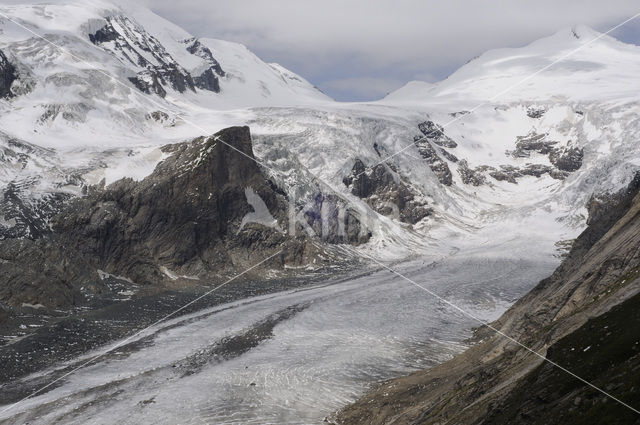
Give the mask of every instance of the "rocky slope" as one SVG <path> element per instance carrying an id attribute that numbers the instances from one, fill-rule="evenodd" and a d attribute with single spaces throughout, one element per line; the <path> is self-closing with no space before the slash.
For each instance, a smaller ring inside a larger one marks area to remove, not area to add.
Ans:
<path id="1" fill-rule="evenodd" d="M 589 226 L 576 240 L 568 256 L 552 276 L 544 280 L 490 326 L 557 363 L 635 408 L 640 405 L 640 392 L 636 386 L 640 352 L 637 330 L 640 280 L 640 174 L 627 189 L 605 199 L 592 199 Z M 450 423 L 465 424 L 522 423 L 636 423 L 640 420 L 635 412 L 611 399 L 487 327 L 480 327 L 474 336 L 476 344 L 461 355 L 436 367 L 402 378 L 381 384 L 357 402 L 338 413 L 334 422 L 342 424 L 435 424 Z"/>
<path id="2" fill-rule="evenodd" d="M 269 179 L 255 161 L 248 127 L 232 127 L 209 137 L 202 137 L 192 141 L 163 146 L 162 150 L 166 157 L 150 175 L 140 181 L 125 178 L 111 184 L 85 187 L 86 194 L 66 203 L 50 221 L 51 225 L 30 237 L 8 238 L 0 242 L 0 278 L 4 284 L 0 287 L 0 300 L 12 306 L 27 304 L 58 308 L 81 305 L 101 291 L 105 278 L 118 280 L 125 286 L 154 285 L 173 286 L 201 280 L 216 280 L 247 268 L 276 253 L 281 253 L 259 270 L 283 270 L 285 266 L 305 266 L 318 267 L 334 258 L 326 247 L 328 243 L 359 243 L 366 241 L 360 233 L 357 218 L 348 211 L 338 217 L 339 198 L 318 192 L 313 203 L 301 212 L 296 204 L 291 205 L 286 194 Z M 340 234 L 338 220 L 350 221 L 346 231 Z M 298 220 L 291 224 L 290 208 L 297 214 Z M 322 227 L 321 218 L 326 218 L 327 227 Z"/>

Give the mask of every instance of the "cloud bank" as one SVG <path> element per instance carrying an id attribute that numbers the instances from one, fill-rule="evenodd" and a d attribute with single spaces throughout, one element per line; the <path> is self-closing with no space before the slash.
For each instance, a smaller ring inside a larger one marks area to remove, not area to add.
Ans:
<path id="1" fill-rule="evenodd" d="M 640 11 L 640 4 L 635 0 L 451 0 L 444 1 L 424 0 L 240 0 L 236 1 L 216 0 L 142 0 L 141 3 L 196 35 L 224 39 L 243 43 L 265 60 L 279 63 L 304 76 L 328 94 L 340 100 L 361 100 L 377 98 L 411 80 L 418 79 L 432 82 L 441 79 L 473 57 L 493 48 L 520 46 L 566 27 L 583 24 L 605 31 Z M 616 33 L 637 43 L 640 36 L 640 17 Z"/>

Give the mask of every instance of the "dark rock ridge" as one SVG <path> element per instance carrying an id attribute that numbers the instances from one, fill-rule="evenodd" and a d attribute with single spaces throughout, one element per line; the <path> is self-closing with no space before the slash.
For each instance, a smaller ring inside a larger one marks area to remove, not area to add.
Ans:
<path id="1" fill-rule="evenodd" d="M 343 183 L 350 189 L 353 194 L 366 201 L 371 208 L 380 214 L 396 218 L 403 222 L 414 224 L 431 214 L 431 209 L 427 207 L 426 202 L 419 200 L 415 192 L 397 176 L 397 174 L 384 163 L 378 164 L 373 167 L 366 167 L 360 159 L 356 159 L 350 175 L 343 179 Z"/>
<path id="2" fill-rule="evenodd" d="M 637 385 L 640 380 L 640 349 L 638 342 L 638 330 L 640 326 L 640 295 L 636 295 L 602 315 L 590 320 L 578 329 L 550 346 L 547 352 L 550 360 L 561 365 L 597 387 L 605 389 L 632 406 L 637 407 L 639 401 Z M 543 425 L 550 424 L 622 424 L 638 422 L 638 415 L 602 394 L 588 388 L 580 381 L 552 365 L 545 362 L 529 373 L 509 392 L 505 398 L 489 408 L 481 423 L 488 424 L 522 423 Z"/>
<path id="3" fill-rule="evenodd" d="M 198 88 L 216 92 L 220 91 L 218 76 L 224 75 L 219 63 L 214 59 L 210 50 L 200 44 L 197 40 L 191 40 L 185 50 L 206 60 L 209 66 L 197 76 L 193 76 L 185 69 L 170 55 L 156 38 L 149 34 L 140 26 L 125 16 L 116 15 L 105 18 L 106 25 L 89 36 L 90 42 L 109 51 L 122 60 L 144 69 L 134 77 L 129 77 L 130 81 L 140 90 L 148 94 L 154 93 L 162 97 L 166 96 L 166 88 L 169 87 L 181 93 L 187 90 L 194 91 Z"/>
<path id="4" fill-rule="evenodd" d="M 474 186 L 479 186 L 486 183 L 486 179 L 480 170 L 470 168 L 466 160 L 459 161 L 458 171 L 462 180 L 463 184 L 470 184 Z"/>
<path id="5" fill-rule="evenodd" d="M 498 168 L 490 166 L 485 166 L 477 167 L 476 171 L 488 172 L 490 176 L 499 181 L 507 181 L 511 183 L 517 184 L 517 179 L 526 176 L 531 176 L 540 177 L 546 174 L 555 179 L 562 180 L 568 177 L 569 173 L 558 169 L 548 165 L 528 163 L 521 167 L 518 167 L 510 165 L 502 165 Z"/>
<path id="6" fill-rule="evenodd" d="M 444 134 L 443 127 L 433 122 L 433 121 L 428 120 L 419 124 L 418 127 L 426 139 L 427 139 L 439 146 L 447 148 L 453 148 L 457 147 L 457 143 L 453 140 Z"/>
<path id="7" fill-rule="evenodd" d="M 11 90 L 13 82 L 17 79 L 17 73 L 15 68 L 9 61 L 3 52 L 0 49 L 0 98 L 9 98 L 14 96 Z"/>
<path id="8" fill-rule="evenodd" d="M 101 190 L 92 190 L 87 196 L 74 201 L 63 213 L 53 219 L 52 228 L 56 234 L 65 235 L 68 244 L 101 261 L 94 266 L 109 273 L 123 275 L 140 284 L 149 284 L 163 279 L 162 267 L 180 271 L 180 275 L 193 275 L 219 267 L 230 260 L 218 252 L 214 255 L 207 255 L 207 251 L 215 251 L 216 244 L 226 245 L 223 240 L 246 247 L 255 242 L 254 249 L 273 247 L 285 240 L 277 231 L 265 231 L 264 240 L 255 241 L 250 229 L 245 232 L 235 233 L 243 217 L 252 210 L 245 197 L 245 188 L 251 188 L 263 200 L 270 211 L 286 212 L 286 199 L 275 191 L 254 161 L 248 127 L 226 129 L 215 137 L 197 139 L 192 142 L 166 146 L 163 150 L 172 155 L 160 164 L 152 174 L 140 182 L 123 179 Z M 216 140 L 218 136 L 248 156 L 234 151 L 228 146 Z"/>
<path id="9" fill-rule="evenodd" d="M 640 406 L 640 350 L 637 331 L 640 319 L 640 173 L 625 190 L 613 195 L 594 196 L 589 204 L 590 216 L 587 229 L 576 239 L 567 257 L 550 277 L 542 281 L 491 325 L 496 329 L 555 362 L 636 409 Z M 476 333 L 473 346 L 457 357 L 433 368 L 381 384 L 355 403 L 339 412 L 331 421 L 342 424 L 504 424 L 508 423 L 547 424 L 638 423 L 638 414 L 488 328 L 482 327 Z"/>
<path id="10" fill-rule="evenodd" d="M 551 163 L 557 168 L 562 171 L 571 172 L 578 170 L 582 166 L 583 156 L 584 154 L 583 149 L 575 147 L 564 147 L 566 148 L 553 150 L 549 156 Z"/>
<path id="11" fill-rule="evenodd" d="M 420 154 L 427 162 L 430 168 L 435 174 L 441 183 L 450 187 L 453 183 L 453 178 L 450 167 L 445 160 L 456 163 L 460 160 L 445 148 L 452 149 L 457 147 L 457 143 L 445 134 L 443 127 L 432 121 L 427 120 L 417 125 L 422 134 L 414 136 L 414 143 Z M 458 114 L 464 114 L 468 112 L 463 111 Z M 465 173 L 464 169 L 461 173 Z M 463 164 L 462 168 L 466 167 Z"/>
<path id="12" fill-rule="evenodd" d="M 63 209 L 73 196 L 63 192 L 54 192 L 32 199 L 22 194 L 24 189 L 21 185 L 30 186 L 38 182 L 20 181 L 12 182 L 3 190 L 0 208 L 0 217 L 2 221 L 0 225 L 0 240 L 11 238 L 21 238 L 36 239 L 51 233 L 49 225 L 50 220 Z"/>
<path id="13" fill-rule="evenodd" d="M 420 154 L 426 161 L 441 183 L 448 186 L 453 185 L 453 178 L 448 161 L 457 165 L 457 170 L 463 184 L 478 186 L 487 184 L 492 185 L 487 179 L 487 175 L 498 181 L 506 181 L 514 184 L 518 184 L 518 179 L 527 176 L 541 177 L 546 174 L 554 179 L 562 180 L 581 167 L 584 153 L 582 148 L 569 145 L 562 147 L 557 146 L 559 142 L 547 140 L 547 134 L 540 134 L 533 132 L 525 136 L 517 137 L 515 150 L 507 151 L 505 155 L 517 158 L 530 158 L 533 154 L 546 155 L 552 164 L 528 163 L 523 166 L 501 165 L 497 168 L 493 166 L 481 165 L 474 168 L 464 159 L 460 159 L 445 148 L 457 148 L 457 143 L 444 134 L 443 128 L 432 121 L 425 121 L 418 126 L 423 135 L 416 135 L 413 140 Z M 533 118 L 539 118 L 547 111 L 543 108 L 535 108 L 531 107 L 526 110 L 528 115 Z"/>
<path id="14" fill-rule="evenodd" d="M 219 77 L 224 77 L 225 73 L 222 69 L 218 61 L 214 57 L 210 49 L 205 46 L 196 38 L 192 38 L 183 41 L 188 52 L 197 56 L 203 59 L 208 63 L 209 67 L 204 70 L 201 74 L 194 77 L 194 82 L 197 87 L 202 89 L 216 92 L 220 92 Z"/>
<path id="15" fill-rule="evenodd" d="M 205 278 L 230 274 L 247 268 L 282 250 L 266 267 L 306 264 L 321 249 L 328 262 L 334 259 L 305 230 L 305 222 L 295 222 L 296 234 L 284 233 L 289 227 L 289 205 L 286 195 L 267 178 L 254 160 L 249 127 L 232 127 L 214 135 L 163 147 L 169 157 L 159 164 L 151 175 L 140 181 L 125 178 L 105 187 L 90 187 L 85 196 L 74 200 L 50 220 L 51 231 L 34 240 L 25 238 L 0 241 L 0 300 L 15 306 L 24 303 L 63 307 L 80 304 L 103 275 L 118 276 L 120 280 L 141 285 L 166 285 L 175 282 L 197 282 L 198 277 Z M 329 207 L 336 206 L 339 200 L 322 195 L 317 199 L 319 210 L 310 209 L 306 223 L 316 229 L 327 223 L 328 231 L 323 234 L 325 241 L 358 243 L 364 241 L 357 216 L 348 210 L 344 217 L 336 215 Z M 269 219 L 245 220 L 258 207 L 250 202 L 250 198 L 258 198 L 265 208 Z M 338 220 L 343 218 L 351 224 L 344 234 L 340 233 Z M 328 214 L 334 219 L 319 223 L 315 214 Z"/>
<path id="16" fill-rule="evenodd" d="M 560 148 L 556 146 L 558 141 L 549 141 L 546 134 L 539 134 L 532 132 L 526 136 L 518 136 L 516 143 L 516 149 L 508 154 L 514 157 L 530 157 L 532 153 L 536 153 L 548 156 L 551 163 L 560 171 L 572 172 L 577 170 L 582 166 L 583 154 L 583 149 L 575 147 L 568 146 Z"/>
<path id="17" fill-rule="evenodd" d="M 365 224 L 361 222 L 358 216 L 348 205 L 344 200 L 333 194 L 329 194 L 320 192 L 315 195 L 303 208 L 301 212 L 304 219 L 302 231 L 306 231 L 307 225 L 312 235 L 319 236 L 323 241 L 334 244 L 345 243 L 356 245 L 367 243 L 372 236 L 371 230 Z"/>
<path id="18" fill-rule="evenodd" d="M 41 184 L 42 176 L 37 174 L 29 174 L 21 176 L 19 174 L 0 189 L 0 239 L 23 237 L 33 239 L 39 238 L 46 234 L 50 233 L 49 220 L 58 213 L 72 196 L 62 186 L 62 182 L 45 193 L 39 193 L 37 187 Z M 47 160 L 55 156 L 55 152 L 9 136 L 0 132 L 0 168 L 21 170 L 27 168 L 31 163 L 46 164 Z M 68 186 L 74 186 L 78 189 L 84 184 L 79 176 L 71 171 L 65 176 L 64 183 Z"/>
<path id="19" fill-rule="evenodd" d="M 530 157 L 533 152 L 544 155 L 548 155 L 554 150 L 554 146 L 559 142 L 555 141 L 550 141 L 546 140 L 547 135 L 543 133 L 541 134 L 533 132 L 525 136 L 518 136 L 516 142 L 516 149 L 508 154 L 516 158 Z"/>
<path id="20" fill-rule="evenodd" d="M 423 137 L 416 136 L 414 139 L 414 143 L 417 148 L 419 153 L 426 161 L 431 170 L 432 170 L 442 185 L 450 186 L 453 184 L 452 174 L 447 162 L 442 159 L 438 154 L 435 148 L 431 144 L 429 140 Z"/>
<path id="21" fill-rule="evenodd" d="M 492 166 L 482 165 L 472 170 L 466 162 L 459 164 L 458 171 L 464 183 L 477 186 L 486 183 L 485 173 L 498 181 L 506 181 L 514 184 L 518 184 L 518 179 L 525 176 L 531 176 L 540 177 L 546 174 L 555 179 L 560 180 L 566 179 L 570 174 L 581 167 L 584 153 L 582 148 L 570 146 L 558 147 L 558 142 L 547 140 L 547 135 L 532 132 L 526 136 L 517 137 L 515 150 L 506 152 L 506 155 L 516 158 L 531 158 L 532 154 L 544 155 L 548 157 L 551 165 L 536 163 L 528 163 L 523 166 L 501 165 L 497 168 Z M 538 118 L 537 114 L 544 114 L 539 109 L 533 118 Z"/>

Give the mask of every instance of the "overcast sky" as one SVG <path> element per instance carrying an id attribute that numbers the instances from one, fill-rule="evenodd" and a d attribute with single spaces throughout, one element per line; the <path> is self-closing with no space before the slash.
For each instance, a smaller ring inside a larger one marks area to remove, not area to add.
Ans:
<path id="1" fill-rule="evenodd" d="M 504 0 L 453 0 L 443 1 L 407 0 L 247 0 L 225 1 L 187 0 L 146 0 L 147 5 L 158 14 L 175 22 L 195 35 L 220 38 L 243 43 L 266 61 L 279 63 L 303 76 L 337 100 L 361 100 L 376 99 L 412 80 L 438 81 L 471 58 L 491 48 L 520 46 L 565 27 L 583 23 L 603 32 L 640 11 L 640 3 L 636 0 L 538 0 L 534 1 Z M 640 42 L 640 17 L 614 33 L 617 37 L 636 43 Z"/>
<path id="2" fill-rule="evenodd" d="M 302 75 L 331 96 L 339 100 L 363 100 L 376 99 L 412 80 L 436 81 L 442 79 L 470 59 L 491 48 L 520 46 L 565 27 L 584 24 L 603 32 L 640 12 L 640 3 L 636 0 L 467 0 L 321 0 L 141 0 L 151 9 L 197 36 L 219 38 L 243 43 L 264 60 L 278 63 Z M 640 16 L 611 35 L 640 45 Z"/>

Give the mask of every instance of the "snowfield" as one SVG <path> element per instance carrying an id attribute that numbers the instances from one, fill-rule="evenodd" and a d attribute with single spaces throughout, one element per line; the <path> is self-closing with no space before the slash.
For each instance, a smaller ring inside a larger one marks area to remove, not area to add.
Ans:
<path id="1" fill-rule="evenodd" d="M 90 32 L 99 30 L 107 17 L 125 16 L 127 37 L 160 43 L 169 60 L 190 71 L 206 66 L 202 58 L 185 50 L 185 40 L 194 39 L 182 29 L 139 7 L 124 11 L 106 2 L 92 2 L 92 6 L 63 1 L 41 6 L 4 6 L 1 12 L 62 47 L 65 53 L 3 18 L 1 48 L 20 64 L 32 91 L 3 102 L 0 126 L 10 136 L 56 151 L 56 158 L 46 158 L 53 163 L 40 163 L 34 156 L 23 169 L 3 169 L 2 184 L 27 179 L 34 167 L 55 185 L 66 173 L 76 172 L 89 185 L 103 178 L 109 183 L 127 175 L 140 180 L 163 158 L 154 148 L 163 144 L 211 133 L 229 125 L 250 124 L 260 160 L 280 173 L 272 176 L 288 188 L 320 180 L 364 211 L 371 212 L 366 203 L 350 194 L 342 182 L 357 157 L 368 166 L 411 146 L 388 161 L 432 206 L 437 214 L 411 229 L 381 217 L 372 246 L 387 238 L 403 246 L 415 239 L 425 239 L 437 227 L 480 227 L 505 214 L 505 209 L 525 217 L 535 209 L 548 211 L 553 219 L 568 219 L 567 236 L 583 225 L 583 205 L 591 193 L 614 190 L 626 184 L 639 159 L 633 138 L 638 126 L 637 89 L 631 84 L 640 69 L 639 47 L 626 45 L 606 36 L 592 42 L 599 34 L 585 27 L 566 30 L 518 49 L 500 49 L 483 54 L 437 85 L 413 82 L 377 102 L 350 104 L 334 103 L 303 79 L 278 65 L 264 63 L 243 46 L 220 40 L 198 40 L 211 52 L 224 71 L 218 94 L 202 90 L 179 92 L 168 87 L 165 98 L 140 92 L 126 79 L 140 69 L 126 62 L 116 44 L 93 46 L 87 39 Z M 427 119 L 445 126 L 444 133 L 459 145 L 450 152 L 472 167 L 522 166 L 527 163 L 549 164 L 542 155 L 516 159 L 504 153 L 513 149 L 517 138 L 531 134 L 545 134 L 548 140 L 584 149 L 584 165 L 564 181 L 526 175 L 517 184 L 489 179 L 489 184 L 476 187 L 463 183 L 450 160 L 454 184 L 448 188 L 439 184 L 411 144 L 419 123 Z M 572 52 L 570 56 L 523 82 L 535 72 Z M 293 168 L 309 171 L 286 181 Z M 544 113 L 535 119 L 526 113 L 531 107 Z M 160 120 L 149 118 L 153 111 L 164 111 Z M 132 50 L 150 56 L 133 42 Z"/>
<path id="2" fill-rule="evenodd" d="M 0 103 L 4 147 L 13 138 L 51 150 L 45 157 L 30 152 L 23 167 L 3 160 L 0 185 L 31 181 L 37 173 L 38 184 L 22 196 L 42 196 L 60 187 L 76 195 L 82 185 L 99 183 L 103 177 L 107 184 L 126 176 L 141 180 L 164 158 L 156 147 L 214 132 L 230 125 L 251 125 L 256 155 L 282 187 L 304 199 L 320 188 L 337 193 L 363 214 L 374 217 L 374 238 L 364 249 L 391 258 L 441 247 L 444 234 L 469 234 L 495 222 L 536 220 L 535 215 L 546 214 L 549 222 L 563 222 L 550 239 L 569 239 L 584 226 L 586 200 L 594 193 L 617 190 L 629 181 L 640 160 L 634 138 L 638 130 L 638 85 L 632 85 L 640 68 L 640 49 L 607 37 L 585 27 L 571 28 L 521 48 L 492 50 L 475 59 L 438 84 L 413 82 L 375 103 L 338 103 L 329 99 L 301 77 L 276 64 L 266 64 L 242 45 L 213 39 L 198 40 L 200 51 L 192 54 L 184 47 L 195 40 L 189 33 L 142 8 L 121 9 L 107 2 L 80 3 L 60 1 L 40 6 L 2 6 L 0 12 L 64 48 L 64 52 L 4 18 L 0 48 L 19 65 L 21 84 L 30 86 L 28 92 Z M 537 134 L 561 147 L 582 149 L 583 165 L 562 181 L 547 174 L 521 176 L 514 182 L 494 179 L 484 172 L 485 184 L 475 185 L 463 181 L 459 163 L 441 157 L 451 171 L 453 185 L 442 185 L 412 142 L 424 120 L 435 122 L 458 146 L 447 151 L 473 169 L 499 170 L 503 167 L 550 166 L 549 158 L 534 151 L 518 158 L 510 154 L 519 138 Z M 435 213 L 412 226 L 378 215 L 366 201 L 351 194 L 342 181 L 357 159 L 372 167 L 387 158 L 395 176 L 410 185 L 416 193 Z M 141 92 L 128 79 L 142 69 L 125 58 L 137 53 L 157 67 L 164 61 L 194 74 L 207 66 L 201 49 L 206 48 L 223 70 L 218 93 L 200 89 L 179 91 L 165 84 L 166 97 Z M 94 45 L 87 39 L 114 16 L 125 39 Z M 164 57 L 151 56 L 143 47 L 161 45 Z"/>

